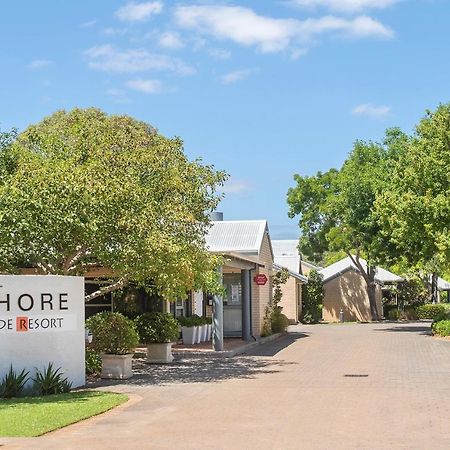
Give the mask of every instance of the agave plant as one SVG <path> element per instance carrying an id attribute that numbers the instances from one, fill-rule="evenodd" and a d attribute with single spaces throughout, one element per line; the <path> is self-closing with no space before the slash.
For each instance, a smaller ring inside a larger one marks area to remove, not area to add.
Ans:
<path id="1" fill-rule="evenodd" d="M 63 373 L 61 368 L 53 369 L 53 363 L 49 363 L 46 369 L 42 372 L 36 368 L 36 374 L 34 379 L 33 377 L 34 387 L 38 395 L 50 395 L 64 393 L 70 391 L 72 384 L 67 378 L 63 377 Z"/>
<path id="2" fill-rule="evenodd" d="M 28 379 L 29 372 L 24 369 L 19 373 L 14 371 L 11 364 L 9 371 L 5 376 L 0 383 L 0 398 L 8 398 L 17 397 L 24 387 Z"/>

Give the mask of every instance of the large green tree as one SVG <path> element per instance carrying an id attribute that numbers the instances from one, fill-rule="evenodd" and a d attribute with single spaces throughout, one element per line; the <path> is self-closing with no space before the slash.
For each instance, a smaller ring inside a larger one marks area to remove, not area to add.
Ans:
<path id="1" fill-rule="evenodd" d="M 357 141 L 347 159 L 340 170 L 332 169 L 324 174 L 320 172 L 315 176 L 303 177 L 295 174 L 296 186 L 288 190 L 289 217 L 299 216 L 299 224 L 302 234 L 300 245 L 301 252 L 316 261 L 322 259 L 330 252 L 344 252 L 353 262 L 365 279 L 370 306 L 372 319 L 376 321 L 379 317 L 375 296 L 375 284 L 376 264 L 392 255 L 396 250 L 381 231 L 374 209 L 374 203 L 377 196 L 383 190 L 390 176 L 392 161 L 398 159 L 400 143 L 408 138 L 397 130 L 389 130 L 383 144 L 369 142 Z M 362 263 L 361 258 L 366 258 L 367 264 Z"/>
<path id="2" fill-rule="evenodd" d="M 436 300 L 436 283 L 437 273 L 450 270 L 450 103 L 438 107 L 434 112 L 428 111 L 416 128 L 415 133 L 403 146 L 402 157 L 396 160 L 387 187 L 377 198 L 376 207 L 384 233 L 402 253 L 410 266 L 428 273 L 433 273 L 432 299 Z"/>
<path id="3" fill-rule="evenodd" d="M 0 143 L 0 271 L 13 272 L 26 265 L 39 268 L 43 273 L 72 275 L 85 273 L 95 267 L 108 267 L 111 275 L 107 284 L 86 298 L 91 299 L 106 292 L 122 288 L 131 282 L 152 287 L 156 292 L 169 298 L 185 295 L 187 290 L 205 285 L 214 278 L 212 271 L 216 260 L 206 252 L 204 238 L 209 226 L 208 213 L 215 208 L 220 198 L 216 191 L 226 178 L 225 174 L 197 161 L 189 161 L 183 151 L 182 141 L 177 138 L 170 139 L 161 135 L 149 125 L 126 116 L 108 115 L 97 109 L 75 109 L 69 112 L 59 111 L 15 137 L 4 135 Z"/>

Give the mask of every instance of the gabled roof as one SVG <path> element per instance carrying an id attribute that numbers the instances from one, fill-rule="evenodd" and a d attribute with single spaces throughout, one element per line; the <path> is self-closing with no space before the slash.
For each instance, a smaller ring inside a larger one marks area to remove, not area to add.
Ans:
<path id="1" fill-rule="evenodd" d="M 246 221 L 214 221 L 206 237 L 206 245 L 209 251 L 216 253 L 227 252 L 233 252 L 259 255 L 264 236 L 268 229 L 267 221 L 263 220 L 248 220 Z"/>
<path id="2" fill-rule="evenodd" d="M 441 290 L 450 290 L 450 283 L 447 281 L 439 277 L 438 278 L 438 289 Z"/>
<path id="3" fill-rule="evenodd" d="M 282 269 L 285 268 L 288 270 L 290 276 L 291 276 L 303 282 L 303 283 L 307 283 L 308 282 L 308 278 L 301 274 L 295 271 L 291 271 L 288 267 L 275 263 L 273 264 L 273 269 L 277 271 Z"/>
<path id="4" fill-rule="evenodd" d="M 300 257 L 297 246 L 298 246 L 298 241 L 294 240 L 273 240 L 272 245 L 274 253 L 274 262 L 278 265 L 286 268 L 290 271 L 297 273 L 299 273 L 300 269 Z"/>
<path id="5" fill-rule="evenodd" d="M 301 259 L 301 264 L 305 265 L 305 266 L 315 270 L 319 271 L 323 269 L 322 267 L 309 262 L 303 259 Z"/>
<path id="6" fill-rule="evenodd" d="M 359 271 L 358 269 L 354 264 L 350 257 L 347 257 L 335 263 L 330 265 L 319 271 L 324 277 L 324 283 L 336 277 L 349 270 L 354 270 Z M 403 281 L 403 279 L 397 275 L 389 271 L 377 266 L 376 269 L 375 281 L 381 284 L 390 283 L 395 283 Z M 360 258 L 360 261 L 363 267 L 366 269 L 367 264 L 364 259 Z"/>

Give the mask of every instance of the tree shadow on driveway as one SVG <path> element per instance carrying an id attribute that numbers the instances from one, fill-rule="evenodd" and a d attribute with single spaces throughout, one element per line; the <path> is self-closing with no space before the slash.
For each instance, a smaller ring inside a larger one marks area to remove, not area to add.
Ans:
<path id="1" fill-rule="evenodd" d="M 257 358 L 250 356 L 237 356 L 229 358 L 206 355 L 175 356 L 175 361 L 169 364 L 147 364 L 144 358 L 134 358 L 133 363 L 133 377 L 127 380 L 97 380 L 89 383 L 88 386 L 93 388 L 102 386 L 129 385 L 164 385 L 184 383 L 194 383 L 217 382 L 233 379 L 251 379 L 261 374 L 267 374 L 280 372 L 284 366 L 290 365 L 295 363 L 276 360 Z"/>
<path id="2" fill-rule="evenodd" d="M 287 347 L 295 342 L 300 339 L 309 337 L 310 333 L 296 332 L 290 332 L 278 339 L 272 342 L 253 348 L 246 353 L 246 355 L 251 356 L 274 356 Z"/>
<path id="3" fill-rule="evenodd" d="M 405 332 L 416 333 L 422 335 L 431 335 L 431 326 L 429 325 L 427 326 L 396 326 L 389 328 L 383 328 L 375 329 L 372 331 L 383 332 Z"/>

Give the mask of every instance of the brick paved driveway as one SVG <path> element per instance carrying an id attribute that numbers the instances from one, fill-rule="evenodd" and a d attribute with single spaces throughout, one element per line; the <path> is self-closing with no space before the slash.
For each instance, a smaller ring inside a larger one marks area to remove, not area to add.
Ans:
<path id="1" fill-rule="evenodd" d="M 200 358 L 179 361 L 168 367 L 138 366 L 138 373 L 130 382 L 108 388 L 137 395 L 140 400 L 124 410 L 113 412 L 91 422 L 85 422 L 40 438 L 17 440 L 0 439 L 0 444 L 8 443 L 16 448 L 94 449 L 98 448 L 127 449 L 311 449 L 450 449 L 450 342 L 429 337 L 430 324 L 425 323 L 403 324 L 363 324 L 295 326 L 287 337 L 254 350 L 252 354 L 230 359 Z"/>

